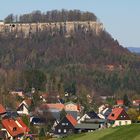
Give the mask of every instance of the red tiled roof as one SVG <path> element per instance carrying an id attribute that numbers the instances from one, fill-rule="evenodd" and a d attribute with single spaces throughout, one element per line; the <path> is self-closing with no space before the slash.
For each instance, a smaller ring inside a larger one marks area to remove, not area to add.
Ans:
<path id="1" fill-rule="evenodd" d="M 140 100 L 133 100 L 133 103 L 140 104 Z"/>
<path id="2" fill-rule="evenodd" d="M 14 119 L 4 119 L 3 121 L 2 119 L 2 124 L 4 128 L 8 131 L 9 134 L 13 137 L 17 136 L 21 134 L 24 134 L 24 132 L 22 128 L 18 126 Z"/>
<path id="3" fill-rule="evenodd" d="M 133 105 L 135 106 L 139 106 L 140 104 L 140 100 L 133 100 Z"/>
<path id="4" fill-rule="evenodd" d="M 41 95 L 43 98 L 47 99 L 49 95 L 48 93 L 45 93 Z"/>
<path id="5" fill-rule="evenodd" d="M 67 114 L 66 117 L 71 123 L 74 127 L 77 123 L 77 120 L 72 116 L 69 114 Z"/>
<path id="6" fill-rule="evenodd" d="M 77 110 L 79 110 L 80 112 L 81 108 L 81 107 L 78 103 L 77 106 Z"/>
<path id="7" fill-rule="evenodd" d="M 117 119 L 121 113 L 124 109 L 122 108 L 114 108 L 110 115 L 108 117 L 109 120 L 117 120 Z"/>
<path id="8" fill-rule="evenodd" d="M 6 113 L 6 109 L 0 104 L 0 114 L 2 114 Z"/>
<path id="9" fill-rule="evenodd" d="M 18 118 L 17 121 L 22 127 L 23 131 L 26 132 L 30 132 L 30 130 L 22 120 L 21 118 Z"/>
<path id="10" fill-rule="evenodd" d="M 117 105 L 124 105 L 124 100 L 117 100 Z"/>
<path id="11" fill-rule="evenodd" d="M 64 109 L 64 104 L 57 103 L 55 104 L 45 104 L 41 105 L 41 108 L 56 109 L 60 109 L 60 110 Z"/>

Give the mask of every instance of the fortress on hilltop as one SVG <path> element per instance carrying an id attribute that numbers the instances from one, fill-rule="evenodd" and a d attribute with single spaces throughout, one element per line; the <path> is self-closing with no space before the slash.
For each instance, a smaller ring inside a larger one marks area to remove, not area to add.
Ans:
<path id="1" fill-rule="evenodd" d="M 68 34 L 69 34 L 73 32 L 77 32 L 75 31 L 82 29 L 82 31 L 87 32 L 90 30 L 95 31 L 95 32 L 97 35 L 102 31 L 104 30 L 103 24 L 99 22 L 89 21 L 74 21 L 72 22 L 64 22 L 42 23 L 12 23 L 7 24 L 3 22 L 0 22 L 0 33 L 1 35 L 5 35 L 9 33 L 16 33 L 14 34 L 18 37 L 22 33 L 23 36 L 26 37 L 30 36 L 32 34 L 43 31 L 49 31 L 56 32 L 63 31 L 63 33 Z"/>

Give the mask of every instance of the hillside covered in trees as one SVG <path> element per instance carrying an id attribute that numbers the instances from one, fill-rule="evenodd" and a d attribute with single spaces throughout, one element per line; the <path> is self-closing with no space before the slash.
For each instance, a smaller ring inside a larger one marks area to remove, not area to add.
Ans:
<path id="1" fill-rule="evenodd" d="M 79 28 L 77 31 L 67 35 L 60 30 L 60 31 L 54 34 L 53 31 L 41 31 L 31 35 L 30 38 L 15 37 L 14 35 L 9 33 L 9 36 L 0 36 L 0 92 L 3 94 L 11 90 L 18 89 L 23 89 L 28 92 L 33 87 L 37 90 L 51 92 L 56 92 L 63 96 L 66 91 L 72 95 L 78 94 L 76 95 L 84 97 L 88 94 L 107 95 L 115 95 L 127 93 L 134 94 L 140 94 L 140 57 L 130 52 L 119 44 L 118 41 L 113 39 L 110 34 L 105 31 L 100 32 L 97 36 L 94 31 L 90 30 L 87 32 L 83 32 L 83 30 Z M 20 16 L 20 21 L 27 22 L 34 22 L 38 21 L 38 20 L 37 15 L 33 18 L 37 19 L 37 20 L 29 19 L 25 15 Z M 53 17 L 50 21 L 65 21 L 68 17 L 63 16 L 58 20 L 59 16 L 56 17 L 50 16 Z M 85 14 L 86 20 L 97 20 L 96 15 L 88 13 L 90 18 Z M 77 13 L 73 11 L 72 17 L 75 18 L 70 20 L 75 20 Z M 77 20 L 82 20 L 85 13 L 83 13 L 80 18 L 78 16 Z M 47 17 L 44 21 L 40 20 L 40 22 L 48 22 L 49 18 Z M 53 15 L 54 11 L 49 14 Z M 63 11 L 60 11 L 61 15 L 62 15 Z M 71 14 L 70 10 L 68 13 Z"/>

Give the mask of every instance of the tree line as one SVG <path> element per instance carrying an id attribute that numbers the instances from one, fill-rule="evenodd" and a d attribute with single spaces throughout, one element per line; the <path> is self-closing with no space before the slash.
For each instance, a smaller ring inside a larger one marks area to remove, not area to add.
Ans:
<path id="1" fill-rule="evenodd" d="M 34 11 L 32 13 L 20 15 L 21 16 L 10 14 L 4 19 L 5 23 L 11 23 L 15 22 L 22 23 L 36 23 L 41 22 L 43 23 L 48 22 L 46 23 L 53 22 L 58 22 L 75 21 L 97 21 L 97 18 L 94 13 L 88 12 L 83 12 L 79 10 L 68 10 L 70 11 L 64 9 L 60 10 L 55 10 L 44 12 L 38 11 L 40 10 Z"/>

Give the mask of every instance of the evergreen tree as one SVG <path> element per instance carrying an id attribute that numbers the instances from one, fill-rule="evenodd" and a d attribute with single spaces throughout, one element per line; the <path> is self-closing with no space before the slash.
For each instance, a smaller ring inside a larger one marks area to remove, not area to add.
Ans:
<path id="1" fill-rule="evenodd" d="M 29 118 L 25 115 L 23 115 L 22 118 L 23 122 L 29 127 L 30 123 Z"/>
<path id="2" fill-rule="evenodd" d="M 123 98 L 124 102 L 125 107 L 126 106 L 130 106 L 130 102 L 128 97 L 126 93 Z"/>
<path id="3" fill-rule="evenodd" d="M 41 128 L 39 134 L 39 140 L 45 140 L 45 136 L 46 136 L 44 128 Z"/>
<path id="4" fill-rule="evenodd" d="M 66 112 L 64 108 L 60 113 L 60 120 L 64 118 L 65 117 L 67 113 Z"/>

